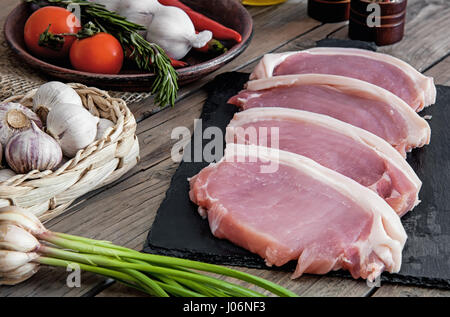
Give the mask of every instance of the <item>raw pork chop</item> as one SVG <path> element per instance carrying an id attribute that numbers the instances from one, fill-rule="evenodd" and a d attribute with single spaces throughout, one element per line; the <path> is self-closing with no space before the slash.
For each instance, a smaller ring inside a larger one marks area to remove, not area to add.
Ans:
<path id="1" fill-rule="evenodd" d="M 247 89 L 227 101 L 244 109 L 259 107 L 283 107 L 299 109 L 327 115 L 369 131 L 384 139 L 397 149 L 402 154 L 406 157 L 406 152 L 415 147 L 420 147 L 429 143 L 431 130 L 427 122 L 422 118 L 403 101 L 388 91 L 377 86 L 359 80 L 341 76 L 317 74 L 306 74 L 302 75 L 287 75 L 247 82 Z"/>
<path id="2" fill-rule="evenodd" d="M 190 180 L 190 199 L 198 205 L 200 214 L 207 216 L 212 233 L 217 237 L 226 239 L 263 257 L 268 265 L 280 266 L 291 260 L 298 260 L 297 268 L 292 277 L 298 277 L 304 273 L 324 274 L 332 270 L 347 269 L 355 279 L 360 277 L 373 280 L 384 271 L 396 272 L 400 270 L 402 249 L 406 240 L 406 235 L 399 218 L 392 208 L 381 198 L 369 189 L 348 178 L 305 157 L 293 153 L 256 146 L 228 144 L 223 160 L 205 168 Z M 270 173 L 264 169 L 270 164 L 279 167 Z"/>
<path id="3" fill-rule="evenodd" d="M 370 188 L 384 198 L 393 209 L 401 216 L 410 210 L 419 203 L 418 196 L 421 186 L 421 181 L 409 165 L 398 152 L 382 139 L 371 133 L 330 117 L 309 112 L 284 108 L 254 108 L 236 114 L 227 128 L 226 139 L 227 143 L 252 144 L 274 147 L 305 156 L 356 181 L 362 185 Z"/>
<path id="4" fill-rule="evenodd" d="M 251 79 L 257 79 L 290 74 L 316 73 L 340 75 L 355 78 L 375 84 L 392 92 L 409 104 L 414 110 L 419 111 L 435 102 L 436 90 L 432 78 L 423 75 L 408 64 L 390 55 L 360 49 L 344 48 L 314 48 L 308 50 L 265 55 L 251 75 Z"/>

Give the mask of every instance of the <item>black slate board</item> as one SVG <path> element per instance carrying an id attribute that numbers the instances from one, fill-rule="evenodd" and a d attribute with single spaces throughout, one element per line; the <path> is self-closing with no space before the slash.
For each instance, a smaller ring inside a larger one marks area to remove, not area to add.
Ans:
<path id="1" fill-rule="evenodd" d="M 422 203 L 403 218 L 402 222 L 409 237 L 403 252 L 403 264 L 400 274 L 383 274 L 382 281 L 396 282 L 406 284 L 450 288 L 450 139 L 448 125 L 450 121 L 450 87 L 437 86 L 437 103 L 423 111 L 420 115 L 431 115 L 432 140 L 430 145 L 415 150 L 408 155 L 408 160 L 423 183 L 420 195 Z M 165 199 L 159 209 L 145 247 L 146 252 L 182 257 L 215 263 L 260 268 L 267 268 L 261 258 L 225 240 L 217 239 L 211 234 L 208 223 L 197 214 L 197 206 L 190 202 L 188 195 L 189 187 L 187 178 L 196 174 L 209 163 L 205 162 L 197 163 L 182 162 L 174 175 Z M 209 92 L 209 97 L 204 106 L 202 116 L 203 122 L 202 126 L 203 130 L 212 125 L 224 130 L 237 109 L 233 106 L 226 104 L 227 99 L 239 91 L 248 78 L 248 74 L 238 73 L 227 73 L 218 77 L 206 87 Z M 272 269 L 293 270 L 295 263 L 290 263 L 283 267 Z M 349 276 L 344 272 L 334 272 L 329 274 Z"/>
<path id="2" fill-rule="evenodd" d="M 450 87 L 437 86 L 437 103 L 421 112 L 422 116 L 432 116 L 430 123 L 432 130 L 431 144 L 420 149 L 416 149 L 408 155 L 408 160 L 423 183 L 420 195 L 422 203 L 401 219 L 409 238 L 403 251 L 403 264 L 399 274 L 383 274 L 382 281 L 393 282 L 412 285 L 429 286 L 450 289 L 450 193 L 450 139 L 448 125 L 450 121 Z M 214 263 L 268 269 L 261 258 L 225 240 L 217 239 L 211 234 L 208 223 L 197 214 L 197 206 L 190 202 L 188 195 L 189 185 L 187 180 L 209 164 L 208 162 L 194 163 L 183 161 L 173 176 L 171 184 L 161 205 L 147 239 L 144 251 L 146 252 L 187 258 Z M 248 74 L 234 72 L 220 75 L 205 87 L 209 94 L 201 115 L 202 125 L 197 128 L 204 130 L 209 127 L 218 127 L 223 131 L 237 110 L 234 106 L 226 104 L 227 99 L 236 94 L 248 79 Z M 270 269 L 292 271 L 296 265 L 292 262 L 282 267 Z M 328 274 L 351 277 L 347 272 L 337 271 Z M 193 138 L 190 145 L 193 154 Z M 202 146 L 211 140 L 204 140 Z"/>

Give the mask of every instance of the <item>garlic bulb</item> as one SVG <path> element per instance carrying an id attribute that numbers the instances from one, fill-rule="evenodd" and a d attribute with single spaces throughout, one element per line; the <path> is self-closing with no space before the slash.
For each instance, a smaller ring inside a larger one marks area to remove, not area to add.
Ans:
<path id="1" fill-rule="evenodd" d="M 42 123 L 38 116 L 32 111 L 26 107 L 18 103 L 5 103 L 0 105 L 0 144 L 5 147 L 10 138 L 15 135 L 31 127 L 31 122 L 33 122 L 40 128 L 42 128 Z"/>
<path id="2" fill-rule="evenodd" d="M 161 7 L 154 15 L 150 23 L 145 25 L 147 28 L 147 33 L 146 37 L 147 41 L 158 44 L 167 54 L 170 57 L 177 60 L 184 58 L 191 49 L 193 47 L 200 48 L 206 45 L 212 38 L 212 32 L 208 31 L 204 31 L 196 33 L 194 26 L 188 15 L 182 10 L 176 7 L 164 6 L 161 5 Z"/>
<path id="3" fill-rule="evenodd" d="M 0 172 L 0 182 L 3 182 L 11 178 L 16 175 L 16 173 L 9 169 L 1 169 Z"/>
<path id="4" fill-rule="evenodd" d="M 125 17 L 130 21 L 144 26 L 148 30 L 143 34 L 149 42 L 157 44 L 166 52 L 168 56 L 174 59 L 182 59 L 190 50 L 193 47 L 199 48 L 205 46 L 212 38 L 212 32 L 208 31 L 202 31 L 197 34 L 194 26 L 188 15 L 181 9 L 171 6 L 165 6 L 161 4 L 156 0 L 122 1 L 112 0 L 95 0 L 93 1 L 105 5 L 110 9 Z"/>
<path id="5" fill-rule="evenodd" d="M 5 152 L 6 160 L 8 164 L 15 172 L 23 174 L 27 173 L 33 170 L 40 170 L 38 171 L 50 170 L 56 167 L 62 159 L 62 152 L 60 147 L 56 141 L 48 135 L 42 131 L 32 122 L 32 126 L 31 129 L 24 131 L 11 138 L 6 147 Z"/>
<path id="6" fill-rule="evenodd" d="M 111 120 L 100 118 L 99 121 L 97 128 L 97 134 L 95 140 L 97 140 L 101 139 L 104 135 L 107 129 L 108 129 L 114 126 L 114 124 Z"/>
<path id="7" fill-rule="evenodd" d="M 51 81 L 40 86 L 36 92 L 33 98 L 33 109 L 45 123 L 48 112 L 53 108 L 61 104 L 68 103 L 74 104 L 83 107 L 82 101 L 80 97 L 73 88 L 63 83 L 55 81 Z"/>
<path id="8" fill-rule="evenodd" d="M 56 139 L 56 140 L 60 145 L 65 156 L 71 158 L 75 156 L 78 151 L 87 147 L 90 143 L 94 142 L 97 132 L 98 117 L 94 116 L 84 108 L 81 108 L 76 105 L 70 104 L 61 104 L 56 108 L 52 109 L 48 114 L 47 119 L 47 132 Z"/>

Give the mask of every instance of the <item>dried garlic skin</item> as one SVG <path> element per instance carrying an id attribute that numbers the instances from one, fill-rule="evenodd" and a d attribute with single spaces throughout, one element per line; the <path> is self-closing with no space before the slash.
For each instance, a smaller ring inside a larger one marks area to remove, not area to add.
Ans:
<path id="1" fill-rule="evenodd" d="M 34 122 L 41 129 L 43 125 L 42 122 L 38 116 L 31 110 L 21 104 L 9 102 L 0 104 L 0 143 L 4 149 L 11 137 L 19 133 L 31 128 L 31 122 Z"/>

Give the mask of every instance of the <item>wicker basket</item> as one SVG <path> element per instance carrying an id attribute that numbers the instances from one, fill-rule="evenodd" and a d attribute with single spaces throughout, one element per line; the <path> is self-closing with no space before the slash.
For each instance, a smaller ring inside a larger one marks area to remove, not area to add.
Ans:
<path id="1" fill-rule="evenodd" d="M 32 171 L 28 174 L 18 175 L 0 183 L 0 207 L 12 205 L 22 207 L 36 215 L 42 221 L 50 220 L 60 214 L 76 199 L 88 192 L 103 186 L 116 180 L 138 163 L 139 159 L 139 146 L 136 134 L 136 123 L 135 118 L 122 99 L 112 98 L 104 91 L 79 84 L 69 84 L 80 96 L 84 105 L 93 115 L 113 121 L 115 125 L 106 131 L 103 137 L 77 153 L 75 157 L 65 162 L 56 171 Z M 24 95 L 8 98 L 3 102 L 18 102 L 30 108 L 36 89 Z"/>

